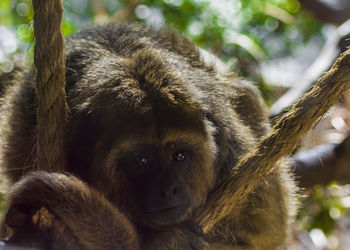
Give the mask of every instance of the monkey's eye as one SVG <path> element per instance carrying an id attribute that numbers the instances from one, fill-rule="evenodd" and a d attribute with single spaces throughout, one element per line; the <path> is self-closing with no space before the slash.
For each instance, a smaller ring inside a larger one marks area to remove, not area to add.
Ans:
<path id="1" fill-rule="evenodd" d="M 187 153 L 184 151 L 177 151 L 171 156 L 171 160 L 177 162 L 181 162 L 185 160 L 186 159 Z"/>
<path id="2" fill-rule="evenodd" d="M 145 167 L 149 165 L 149 159 L 145 157 L 140 157 L 138 160 L 138 164 L 141 166 Z"/>

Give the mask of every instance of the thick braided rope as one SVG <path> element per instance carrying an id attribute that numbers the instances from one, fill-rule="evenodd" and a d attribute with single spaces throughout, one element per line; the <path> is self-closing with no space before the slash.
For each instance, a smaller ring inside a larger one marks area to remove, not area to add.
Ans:
<path id="1" fill-rule="evenodd" d="M 208 232 L 215 224 L 223 218 L 228 215 L 232 206 L 238 207 L 247 201 L 248 196 L 254 189 L 259 181 L 265 177 L 273 170 L 278 167 L 277 162 L 283 157 L 292 153 L 297 146 L 302 136 L 319 120 L 350 86 L 350 49 L 338 58 L 330 70 L 321 77 L 310 91 L 303 96 L 286 114 L 277 121 L 270 134 L 261 140 L 253 150 L 242 157 L 230 176 L 223 181 L 218 188 L 207 198 L 206 208 L 199 211 L 196 220 L 202 227 L 204 232 Z"/>
<path id="2" fill-rule="evenodd" d="M 37 169 L 44 170 L 58 171 L 63 170 L 65 165 L 64 144 L 64 133 L 68 108 L 65 101 L 65 72 L 64 41 L 61 32 L 61 22 L 63 10 L 61 0 L 33 0 L 35 45 L 34 50 L 34 63 L 37 71 L 36 82 L 37 110 L 37 151 L 36 165 Z"/>

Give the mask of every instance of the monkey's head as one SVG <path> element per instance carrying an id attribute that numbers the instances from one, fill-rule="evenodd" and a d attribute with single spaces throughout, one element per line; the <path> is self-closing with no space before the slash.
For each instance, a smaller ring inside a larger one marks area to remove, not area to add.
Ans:
<path id="1" fill-rule="evenodd" d="M 103 81 L 89 99 L 85 98 L 76 111 L 84 116 L 78 123 L 78 127 L 73 134 L 80 146 L 74 146 L 73 157 L 69 160 L 75 164 L 88 166 L 87 181 L 92 184 L 121 209 L 132 220 L 156 228 L 178 223 L 190 218 L 191 212 L 205 201 L 207 194 L 213 186 L 215 177 L 214 164 L 216 149 L 213 134 L 215 132 L 209 121 L 205 119 L 205 109 L 186 86 L 181 78 L 170 69 L 154 52 L 140 51 L 128 59 L 119 59 L 116 63 L 118 67 L 112 67 L 109 75 L 95 81 Z"/>

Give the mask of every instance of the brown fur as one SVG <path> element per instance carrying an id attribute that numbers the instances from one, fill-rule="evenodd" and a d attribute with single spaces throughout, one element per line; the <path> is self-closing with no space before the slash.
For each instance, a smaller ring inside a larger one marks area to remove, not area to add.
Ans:
<path id="1" fill-rule="evenodd" d="M 9 212 L 7 218 L 17 234 L 28 223 L 16 215 L 20 206 L 30 218 L 41 206 L 45 207 L 67 226 L 73 237 L 86 249 L 155 249 L 276 249 L 284 243 L 294 211 L 294 185 L 284 163 L 279 162 L 280 168 L 261 181 L 244 206 L 230 208 L 230 214 L 204 235 L 191 220 L 200 207 L 204 206 L 207 196 L 225 175 L 229 174 L 239 158 L 251 148 L 269 129 L 265 108 L 258 92 L 251 84 L 230 75 L 220 75 L 214 66 L 204 64 L 196 47 L 187 39 L 168 31 L 158 32 L 134 25 L 119 24 L 98 27 L 82 31 L 66 41 L 67 83 L 67 101 L 71 110 L 67 134 L 67 147 L 68 163 L 65 170 L 77 177 L 61 174 L 39 172 L 28 174 L 34 164 L 33 151 L 35 139 L 35 106 L 32 75 L 28 74 L 18 91 L 10 96 L 12 101 L 7 107 L 10 113 L 3 163 L 6 173 L 12 182 L 16 182 L 9 196 Z M 152 164 L 145 170 L 134 167 L 140 156 L 146 155 Z M 49 234 L 56 249 L 64 248 L 64 238 Z M 176 162 L 172 156 L 179 151 L 187 154 L 184 162 Z M 164 206 L 181 208 L 153 214 Z M 169 200 L 159 200 L 156 196 L 163 193 L 170 194 Z"/>

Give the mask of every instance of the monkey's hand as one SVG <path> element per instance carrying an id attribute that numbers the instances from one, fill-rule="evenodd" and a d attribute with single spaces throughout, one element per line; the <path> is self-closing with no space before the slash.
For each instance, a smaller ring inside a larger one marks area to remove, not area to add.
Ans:
<path id="1" fill-rule="evenodd" d="M 196 250 L 205 249 L 207 245 L 203 239 L 204 235 L 204 233 L 201 227 L 195 223 L 191 221 L 187 221 L 183 223 L 182 224 L 182 225 L 185 231 L 186 231 L 187 241 L 190 245 L 192 250 L 193 249 Z"/>
<path id="2" fill-rule="evenodd" d="M 12 234 L 9 234 L 6 240 L 7 244 L 26 245 L 30 247 L 34 246 L 38 249 L 69 249 L 82 250 L 84 249 L 70 229 L 56 216 L 50 211 L 46 207 L 42 207 L 36 211 L 31 215 L 35 208 L 28 210 L 20 206 L 12 206 L 6 214 L 5 222 L 7 226 L 11 228 Z"/>
<path id="3" fill-rule="evenodd" d="M 74 249 L 80 248 L 81 249 L 138 249 L 138 239 L 137 234 L 133 226 L 124 215 L 101 194 L 74 176 L 70 176 L 62 174 L 43 172 L 39 171 L 27 175 L 14 185 L 9 193 L 8 208 L 5 219 L 5 223 L 16 232 L 23 232 L 23 228 L 33 228 L 37 229 L 38 233 L 49 239 L 44 245 L 56 249 L 67 249 L 74 244 Z"/>

